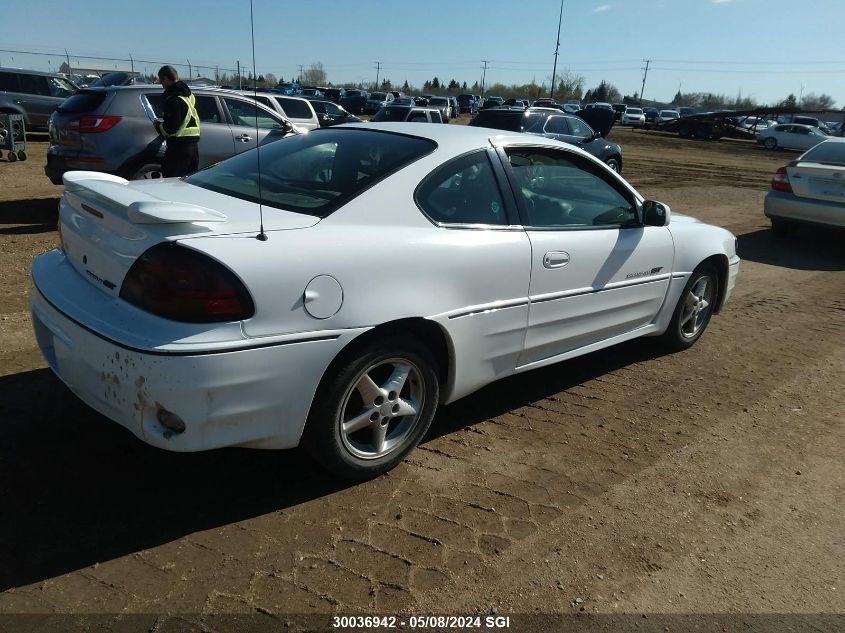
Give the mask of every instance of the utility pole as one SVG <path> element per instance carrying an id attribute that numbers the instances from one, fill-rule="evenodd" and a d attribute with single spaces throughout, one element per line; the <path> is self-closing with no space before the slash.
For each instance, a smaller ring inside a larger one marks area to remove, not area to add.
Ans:
<path id="1" fill-rule="evenodd" d="M 130 51 L 129 55 L 131 67 L 131 73 L 134 77 L 134 61 Z"/>
<path id="2" fill-rule="evenodd" d="M 489 61 L 487 60 L 482 60 L 484 65 L 482 68 L 483 68 L 483 73 L 481 91 L 482 93 L 481 96 L 483 100 L 485 94 L 486 76 L 486 72 Z"/>
<path id="3" fill-rule="evenodd" d="M 301 83 L 302 79 L 303 72 L 304 66 L 302 65 L 300 65 L 298 66 L 299 70 L 298 78 L 297 78 L 299 83 Z"/>
<path id="4" fill-rule="evenodd" d="M 380 67 L 382 62 L 376 60 L 375 65 L 376 63 L 377 73 L 375 85 L 375 90 L 379 90 L 379 83 Z"/>
<path id="5" fill-rule="evenodd" d="M 69 56 L 67 49 L 65 47 L 66 58 L 68 66 L 68 75 L 72 75 L 72 71 Z"/>
<path id="6" fill-rule="evenodd" d="M 558 30 L 556 47 L 554 55 L 554 62 L 552 79 L 551 83 L 550 98 L 553 99 L 554 95 L 554 91 L 556 75 L 556 67 L 558 59 L 559 50 L 560 42 L 560 36 L 562 20 L 563 0 L 561 0 L 561 5 L 560 10 Z"/>
<path id="7" fill-rule="evenodd" d="M 190 59 L 185 58 L 188 63 L 189 72 L 188 75 L 189 80 L 193 78 L 192 73 L 192 66 L 189 60 Z"/>
<path id="8" fill-rule="evenodd" d="M 238 89 L 240 90 L 242 89 L 241 74 L 240 63 L 238 59 L 237 63 L 237 67 L 238 85 Z"/>
<path id="9" fill-rule="evenodd" d="M 640 93 L 640 104 L 641 106 L 643 101 L 644 95 L 644 89 L 649 68 L 650 60 L 645 60 L 647 66 L 643 69 L 644 71 L 642 85 Z"/>

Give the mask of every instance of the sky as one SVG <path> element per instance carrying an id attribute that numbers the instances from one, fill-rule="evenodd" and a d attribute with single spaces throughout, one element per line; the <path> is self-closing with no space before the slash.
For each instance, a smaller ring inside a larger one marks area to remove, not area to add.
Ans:
<path id="1" fill-rule="evenodd" d="M 644 97 L 669 102 L 676 92 L 705 92 L 754 98 L 760 104 L 772 103 L 792 94 L 825 93 L 836 99 L 836 107 L 845 107 L 845 0 L 564 0 L 557 72 L 568 70 L 585 78 L 585 90 L 608 80 L 625 95 L 641 91 L 645 61 L 650 60 Z M 417 87 L 436 76 L 441 81 L 482 82 L 483 62 L 487 60 L 486 84 L 549 83 L 552 72 L 561 0 L 365 0 L 357 3 L 346 0 L 253 0 L 256 72 L 290 79 L 309 66 L 321 62 L 331 83 L 371 82 L 385 77 L 400 86 L 406 80 Z M 214 77 L 213 67 L 236 69 L 237 62 L 252 70 L 252 43 L 249 0 L 164 1 L 86 0 L 0 0 L 4 24 L 0 45 L 0 66 L 58 71 L 67 51 L 74 66 L 81 63 L 108 68 L 125 62 L 77 60 L 80 55 L 145 60 L 134 65 L 137 71 L 156 73 L 159 62 L 174 64 L 184 76 L 190 60 L 193 73 Z M 50 53 L 38 55 L 7 51 Z"/>

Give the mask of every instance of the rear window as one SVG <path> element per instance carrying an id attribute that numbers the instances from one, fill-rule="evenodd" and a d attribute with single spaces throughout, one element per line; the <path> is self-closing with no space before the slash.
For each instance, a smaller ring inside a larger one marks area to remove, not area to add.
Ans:
<path id="1" fill-rule="evenodd" d="M 370 94 L 370 99 L 375 100 L 382 101 L 386 99 L 386 93 L 378 92 Z"/>
<path id="2" fill-rule="evenodd" d="M 490 111 L 483 111 L 470 121 L 468 125 L 518 132 L 542 132 L 544 123 L 547 115 L 535 112 L 530 112 L 524 113 L 520 111 Z"/>
<path id="3" fill-rule="evenodd" d="M 193 174 L 185 179 L 190 184 L 247 201 L 298 213 L 325 217 L 362 192 L 401 168 L 436 149 L 436 143 L 428 139 L 371 130 L 329 129 L 317 133 L 300 135 L 263 145 L 260 151 L 261 179 L 260 196 L 258 184 L 258 158 L 256 150 L 248 151 Z"/>
<path id="4" fill-rule="evenodd" d="M 106 91 L 88 91 L 82 90 L 71 96 L 61 103 L 57 109 L 59 112 L 68 113 L 77 113 L 92 112 L 98 109 L 104 100 L 106 95 Z"/>
<path id="5" fill-rule="evenodd" d="M 833 141 L 826 141 L 817 145 L 804 154 L 801 158 L 802 161 L 809 161 L 830 164 L 845 165 L 845 143 Z"/>
<path id="6" fill-rule="evenodd" d="M 410 110 L 409 108 L 400 106 L 401 107 L 383 107 L 376 115 L 372 117 L 371 121 L 375 122 L 398 121 L 404 121 Z"/>
<path id="7" fill-rule="evenodd" d="M 308 103 L 302 100 L 279 97 L 276 97 L 277 102 L 281 107 L 288 118 L 295 119 L 313 119 L 313 114 Z"/>

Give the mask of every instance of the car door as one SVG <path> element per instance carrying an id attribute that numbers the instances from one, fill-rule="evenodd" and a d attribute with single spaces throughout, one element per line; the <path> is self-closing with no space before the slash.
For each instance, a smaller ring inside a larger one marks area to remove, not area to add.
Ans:
<path id="1" fill-rule="evenodd" d="M 200 139 L 198 144 L 199 164 L 201 168 L 235 155 L 235 147 L 232 130 L 221 107 L 216 96 L 198 94 L 194 93 L 197 111 L 200 121 Z M 162 107 L 163 101 L 163 95 L 160 91 L 155 93 L 147 93 L 145 96 L 153 112 L 154 116 L 161 117 L 163 113 Z"/>
<path id="2" fill-rule="evenodd" d="M 26 113 L 29 127 L 47 127 L 49 118 L 53 111 L 62 101 L 51 96 L 47 76 L 19 73 L 20 93 L 16 102 L 22 106 Z"/>
<path id="3" fill-rule="evenodd" d="M 282 130 L 284 126 L 282 121 L 276 114 L 252 101 L 231 96 L 221 96 L 220 98 L 227 112 L 234 140 L 234 152 L 237 154 L 256 147 L 272 130 Z"/>
<path id="4" fill-rule="evenodd" d="M 620 337 L 652 323 L 664 300 L 671 276 L 674 248 L 668 228 L 645 226 L 640 223 L 637 198 L 623 181 L 589 159 L 563 149 L 543 147 L 512 146 L 500 152 L 517 199 L 521 218 L 532 246 L 528 328 L 519 366 L 531 365 L 586 346 Z"/>

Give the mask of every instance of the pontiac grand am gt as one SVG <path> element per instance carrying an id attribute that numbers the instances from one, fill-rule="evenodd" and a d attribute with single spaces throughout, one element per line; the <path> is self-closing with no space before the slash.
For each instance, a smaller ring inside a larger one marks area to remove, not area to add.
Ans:
<path id="1" fill-rule="evenodd" d="M 303 444 L 320 463 L 342 476 L 361 479 L 383 473 L 398 463 L 424 436 L 439 403 L 450 403 L 499 378 L 554 363 L 636 337 L 653 336 L 676 351 L 693 345 L 732 292 L 739 265 L 732 233 L 671 212 L 665 205 L 644 199 L 618 175 L 580 149 L 553 140 L 527 135 L 498 136 L 490 129 L 396 123 L 376 127 L 341 126 L 283 140 L 260 148 L 260 181 L 256 151 L 243 153 L 185 178 L 138 182 L 94 172 L 67 172 L 60 208 L 61 247 L 38 256 L 33 265 L 32 314 L 39 347 L 53 371 L 85 402 L 154 446 L 176 451 L 195 451 L 231 445 L 278 449 Z"/>

